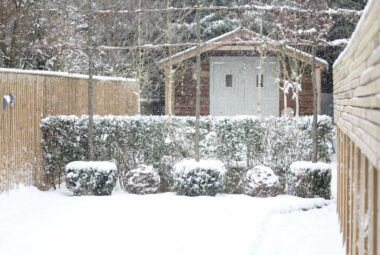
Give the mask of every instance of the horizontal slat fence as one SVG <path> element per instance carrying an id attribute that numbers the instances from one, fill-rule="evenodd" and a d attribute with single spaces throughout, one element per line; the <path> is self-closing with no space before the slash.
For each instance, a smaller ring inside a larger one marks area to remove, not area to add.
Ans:
<path id="1" fill-rule="evenodd" d="M 380 251 L 379 233 L 380 229 L 379 222 L 380 189 L 379 185 L 380 173 L 380 59 L 380 0 L 370 0 L 354 34 L 349 45 L 334 65 L 334 116 L 338 129 L 337 135 L 338 155 L 338 211 L 340 218 L 342 232 L 347 254 L 352 255 L 362 255 L 366 254 L 377 255 Z"/>
<path id="2" fill-rule="evenodd" d="M 82 115 L 87 113 L 87 76 L 49 72 L 29 71 L 6 69 L 0 69 L 0 95 L 2 100 L 4 94 L 11 93 L 17 98 L 14 107 L 8 107 L 0 112 L 0 192 L 11 189 L 15 184 L 34 185 L 44 189 L 42 170 L 42 159 L 40 122 L 41 118 L 51 115 Z M 98 115 L 133 115 L 137 113 L 137 81 L 130 79 L 99 77 L 94 77 L 94 113 Z"/>

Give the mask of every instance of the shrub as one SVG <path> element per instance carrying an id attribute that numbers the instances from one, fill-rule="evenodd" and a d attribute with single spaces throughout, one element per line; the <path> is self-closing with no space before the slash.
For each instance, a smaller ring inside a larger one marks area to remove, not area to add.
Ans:
<path id="1" fill-rule="evenodd" d="M 247 171 L 246 175 L 243 182 L 244 184 L 244 194 L 252 196 L 263 197 L 275 196 L 281 193 L 281 188 L 279 179 L 271 169 L 267 167 L 263 166 L 257 166 Z"/>
<path id="2" fill-rule="evenodd" d="M 203 195 L 210 196 L 214 196 L 218 193 L 223 192 L 224 186 L 224 182 L 226 171 L 224 164 L 220 161 L 214 160 L 201 160 L 199 163 L 194 160 L 185 160 L 176 164 L 173 168 L 173 176 L 174 182 L 173 186 L 175 191 L 180 195 L 193 196 L 199 196 Z"/>
<path id="3" fill-rule="evenodd" d="M 301 161 L 292 163 L 286 174 L 286 178 L 287 190 L 290 195 L 293 195 L 306 198 L 321 197 L 326 199 L 330 199 L 331 193 L 331 167 L 329 164 L 318 162 L 319 163 L 304 162 Z"/>
<path id="4" fill-rule="evenodd" d="M 112 191 L 116 184 L 117 178 L 117 168 L 115 164 L 111 162 L 89 161 L 91 162 L 81 161 L 75 161 L 67 164 L 65 171 L 66 171 L 66 185 L 69 190 L 73 192 L 73 194 L 77 196 L 86 195 L 95 195 L 99 196 L 106 195 L 110 195 Z"/>
<path id="5" fill-rule="evenodd" d="M 160 186 L 160 177 L 158 173 L 152 166 L 141 165 L 134 169 L 127 172 L 122 181 L 125 188 L 129 193 L 138 194 L 149 194 L 158 193 Z"/>

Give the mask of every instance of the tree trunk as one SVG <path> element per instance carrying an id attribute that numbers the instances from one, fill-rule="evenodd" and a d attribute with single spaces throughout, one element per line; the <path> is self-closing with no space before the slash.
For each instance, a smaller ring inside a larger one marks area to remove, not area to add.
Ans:
<path id="1" fill-rule="evenodd" d="M 94 160 L 93 135 L 93 79 L 93 50 L 94 45 L 93 40 L 93 27 L 92 17 L 93 19 L 92 12 L 92 3 L 93 2 L 89 1 L 89 12 L 87 13 L 88 17 L 88 36 L 87 34 L 88 40 L 87 42 L 88 46 L 88 76 L 89 74 L 88 83 L 88 114 L 89 118 L 88 127 L 88 158 L 89 162 Z"/>
<path id="2" fill-rule="evenodd" d="M 198 163 L 200 160 L 200 150 L 199 146 L 200 136 L 200 97 L 201 75 L 201 63 L 200 42 L 200 21 L 199 12 L 197 9 L 196 14 L 196 33 L 197 41 L 196 62 L 196 112 L 195 133 L 195 159 Z M 200 0 L 199 0 L 197 6 L 199 9 L 200 5 Z"/>
<path id="3" fill-rule="evenodd" d="M 297 92 L 295 96 L 296 106 L 296 112 L 295 116 L 298 117 L 299 117 L 299 92 Z"/>
<path id="4" fill-rule="evenodd" d="M 141 85 L 142 79 L 142 68 L 143 68 L 141 47 L 141 12 L 139 12 L 138 15 L 138 34 L 137 38 L 138 52 L 138 82 L 137 101 L 138 99 L 137 106 L 137 111 L 138 115 L 141 115 L 141 94 L 142 88 L 143 86 Z M 139 0 L 139 10 L 141 10 L 141 0 Z"/>
<path id="5" fill-rule="evenodd" d="M 312 163 L 316 163 L 318 159 L 318 155 L 317 132 L 317 111 L 318 103 L 317 105 L 318 100 L 317 96 L 318 96 L 317 90 L 316 73 L 316 60 L 315 62 L 316 54 L 316 48 L 315 43 L 312 47 L 312 78 L 313 98 L 313 112 L 312 133 L 312 147 L 313 151 L 312 156 Z"/>

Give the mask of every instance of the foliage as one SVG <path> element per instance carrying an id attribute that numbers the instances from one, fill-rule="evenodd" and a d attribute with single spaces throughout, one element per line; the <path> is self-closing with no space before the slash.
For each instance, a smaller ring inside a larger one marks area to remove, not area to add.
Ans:
<path id="1" fill-rule="evenodd" d="M 326 199 L 330 199 L 331 193 L 331 169 L 330 165 L 322 163 L 300 162 L 294 162 L 289 168 L 286 173 L 287 192 L 291 195 L 307 198 L 321 197 Z"/>
<path id="2" fill-rule="evenodd" d="M 256 165 L 264 165 L 274 170 L 277 175 L 282 176 L 284 171 L 296 160 L 311 160 L 311 117 L 291 118 L 274 118 L 260 119 L 253 117 L 242 117 L 222 118 L 202 117 L 201 122 L 201 155 L 203 159 L 217 159 L 222 161 L 228 169 L 236 169 L 227 174 L 226 182 L 231 192 L 238 192 L 233 190 L 234 183 L 238 182 L 248 169 Z M 95 159 L 100 160 L 111 160 L 116 161 L 119 171 L 125 173 L 141 164 L 152 165 L 160 174 L 167 190 L 171 182 L 171 165 L 187 158 L 194 158 L 194 118 L 190 117 L 116 117 L 112 116 L 102 117 L 95 116 L 94 121 L 94 141 Z M 51 184 L 59 182 L 66 164 L 72 161 L 85 160 L 87 153 L 87 117 L 65 116 L 43 118 L 41 125 L 43 134 L 44 168 L 46 176 Z M 331 153 L 329 144 L 334 134 L 334 127 L 330 118 L 322 115 L 319 119 L 319 161 L 330 162 Z M 169 164 L 164 162 L 164 157 L 169 157 Z"/>
<path id="3" fill-rule="evenodd" d="M 66 167 L 66 186 L 75 196 L 88 195 L 97 195 L 95 196 L 111 195 L 112 191 L 116 185 L 117 177 L 117 170 L 115 165 L 111 162 L 107 162 L 115 167 L 109 168 L 103 168 L 103 162 L 71 162 Z M 94 164 L 100 164 L 99 166 L 95 166 Z M 77 163 L 80 163 L 78 167 Z"/>
<path id="4" fill-rule="evenodd" d="M 204 160 L 197 162 L 194 160 L 186 160 L 178 163 L 173 167 L 173 190 L 177 192 L 177 194 L 181 195 L 192 196 L 214 196 L 218 193 L 223 192 L 224 188 L 224 182 L 226 170 L 223 163 L 219 161 L 211 160 Z"/>

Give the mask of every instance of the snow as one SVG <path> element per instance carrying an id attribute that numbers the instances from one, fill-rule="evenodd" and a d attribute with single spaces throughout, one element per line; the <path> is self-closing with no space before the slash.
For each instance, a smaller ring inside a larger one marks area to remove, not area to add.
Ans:
<path id="1" fill-rule="evenodd" d="M 294 175 L 299 175 L 303 172 L 308 170 L 311 171 L 319 171 L 323 172 L 330 171 L 331 169 L 331 165 L 326 163 L 320 162 L 314 163 L 307 161 L 299 161 L 295 162 L 290 165 L 290 169 L 291 173 L 296 174 Z"/>
<path id="2" fill-rule="evenodd" d="M 139 196 L 118 191 L 112 196 L 97 197 L 91 196 L 75 197 L 63 187 L 57 191 L 40 192 L 35 188 L 18 187 L 19 188 L 0 195 L 0 246 L 1 254 L 12 255 L 45 255 L 90 254 L 94 255 L 123 253 L 137 255 L 163 254 L 168 255 L 204 254 L 227 255 L 302 255 L 307 254 L 344 255 L 344 250 L 341 243 L 335 200 L 313 199 L 306 199 L 283 195 L 272 198 L 256 198 L 243 195 L 221 195 L 214 197 L 193 197 L 177 196 L 172 193 Z M 334 172 L 337 164 L 332 164 Z"/>
<path id="3" fill-rule="evenodd" d="M 49 76 L 64 77 L 71 78 L 84 79 L 88 79 L 89 77 L 88 75 L 72 73 L 64 72 L 47 71 L 35 70 L 14 69 L 8 68 L 0 68 L 0 73 L 12 73 L 23 74 L 38 75 Z M 118 81 L 132 83 L 136 83 L 137 81 L 136 79 L 128 78 L 115 77 L 103 76 L 93 76 L 94 81 L 95 80 L 102 81 Z"/>
<path id="4" fill-rule="evenodd" d="M 247 172 L 247 178 L 249 175 L 249 179 L 251 179 L 256 185 L 263 184 L 270 186 L 277 184 L 279 182 L 279 178 L 274 174 L 273 170 L 268 167 L 262 166 L 256 166 L 256 167 L 252 169 Z"/>
<path id="5" fill-rule="evenodd" d="M 329 45 L 332 46 L 336 46 L 347 45 L 349 43 L 349 39 L 336 39 L 336 40 L 328 42 Z"/>
<path id="6" fill-rule="evenodd" d="M 80 170 L 93 169 L 97 171 L 98 172 L 103 172 L 108 173 L 112 171 L 117 171 L 117 168 L 115 163 L 107 161 L 73 161 L 75 162 L 70 162 L 70 163 L 66 165 L 66 170 L 70 169 L 73 170 Z"/>
<path id="7" fill-rule="evenodd" d="M 191 160 L 185 160 L 178 163 L 174 166 L 174 171 L 178 173 L 180 172 L 187 173 L 191 172 L 195 169 L 208 169 L 216 171 L 224 175 L 227 171 L 222 161 L 216 160 L 201 160 L 198 162 L 193 159 L 189 159 Z"/>

